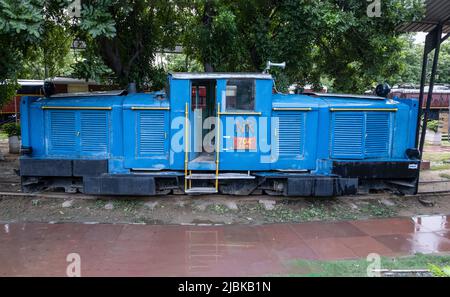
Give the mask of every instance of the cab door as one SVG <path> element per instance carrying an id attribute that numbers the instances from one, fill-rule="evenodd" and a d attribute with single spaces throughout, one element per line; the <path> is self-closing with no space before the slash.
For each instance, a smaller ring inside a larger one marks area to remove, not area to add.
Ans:
<path id="1" fill-rule="evenodd" d="M 219 134 L 220 132 L 219 170 L 238 170 L 242 171 L 255 170 L 265 170 L 270 168 L 270 141 L 271 125 L 270 120 L 272 81 L 250 78 L 232 78 L 234 79 L 220 80 L 217 81 L 217 100 L 218 116 L 220 120 Z"/>

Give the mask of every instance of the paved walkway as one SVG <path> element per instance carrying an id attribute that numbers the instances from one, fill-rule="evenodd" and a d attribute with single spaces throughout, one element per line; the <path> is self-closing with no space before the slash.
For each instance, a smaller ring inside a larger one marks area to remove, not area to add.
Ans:
<path id="1" fill-rule="evenodd" d="M 0 224 L 0 276 L 65 276 L 68 263 L 66 259 L 69 253 L 78 253 L 81 258 L 81 276 L 251 276 L 275 274 L 300 273 L 289 264 L 292 259 L 346 259 L 366 257 L 370 252 L 388 256 L 412 254 L 418 252 L 425 253 L 450 252 L 450 217 L 442 216 L 433 216 L 408 219 L 387 219 L 326 223 L 281 224 L 254 226 L 237 225 L 219 226 L 132 225 L 47 224 L 35 223 L 13 224 Z"/>
<path id="2" fill-rule="evenodd" d="M 427 145 L 429 146 L 425 146 L 424 149 L 425 152 L 450 152 L 450 146 L 446 146 L 432 145 Z"/>

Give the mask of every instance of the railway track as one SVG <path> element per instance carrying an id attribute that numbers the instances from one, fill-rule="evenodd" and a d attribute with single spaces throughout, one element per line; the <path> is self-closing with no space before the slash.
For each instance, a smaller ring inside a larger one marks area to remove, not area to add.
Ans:
<path id="1" fill-rule="evenodd" d="M 70 193 L 48 192 L 25 193 L 18 191 L 0 191 L 0 196 L 19 197 L 42 198 L 69 199 L 67 198 L 78 199 L 96 199 L 104 197 L 102 196 L 86 195 L 79 193 L 74 194 Z M 449 186 L 446 190 L 423 191 L 419 191 L 418 195 L 407 195 L 410 196 L 414 196 L 418 198 L 425 197 L 430 197 L 438 195 L 450 195 L 450 181 L 446 181 Z M 242 199 L 251 200 L 253 199 L 258 200 L 263 196 L 268 199 L 275 200 L 281 199 L 286 200 L 295 200 L 299 198 L 295 197 L 273 196 L 263 195 L 252 195 L 245 197 Z M 345 198 L 360 199 L 378 199 L 382 198 L 391 193 L 385 192 L 387 193 L 380 193 L 364 195 L 358 195 L 345 197 Z M 436 181 L 422 183 L 425 184 L 431 184 L 442 183 L 437 181 Z M 193 198 L 190 196 L 178 196 L 178 198 Z M 147 198 L 151 197 L 140 196 L 136 198 Z M 153 196 L 155 198 L 161 198 L 164 196 Z M 4 183 L 2 180 L 0 184 Z M 213 195 L 216 196 L 222 196 L 220 195 Z"/>
<path id="2" fill-rule="evenodd" d="M 19 191 L 0 191 L 0 196 L 32 197 L 43 198 L 58 198 L 65 199 L 69 198 L 84 199 L 96 199 L 102 196 L 86 195 L 79 193 L 75 194 L 58 192 L 47 192 L 27 193 L 23 193 Z M 421 196 L 428 197 L 439 194 L 440 195 L 450 194 L 450 180 L 431 180 L 429 181 L 421 181 L 419 184 L 419 192 L 417 196 Z M 0 179 L 0 189 L 2 184 L 20 184 L 20 179 Z M 377 198 L 382 197 L 388 193 L 376 193 L 378 194 L 373 194 L 361 196 L 351 196 L 357 198 L 368 198 L 372 197 Z M 286 199 L 298 199 L 293 197 L 273 196 L 267 196 L 268 198 L 273 199 L 281 198 Z M 254 195 L 255 199 L 260 199 L 261 195 Z M 433 189 L 437 184 L 440 189 L 439 190 Z M 251 198 L 253 196 L 249 196 L 247 199 Z M 428 189 L 431 185 L 432 189 Z M 159 195 L 154 197 L 160 197 Z"/>

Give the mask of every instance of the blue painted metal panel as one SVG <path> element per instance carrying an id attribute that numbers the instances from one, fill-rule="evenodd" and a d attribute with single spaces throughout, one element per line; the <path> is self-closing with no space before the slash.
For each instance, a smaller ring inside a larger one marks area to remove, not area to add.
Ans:
<path id="1" fill-rule="evenodd" d="M 417 128 L 417 119 L 419 110 L 418 103 L 418 99 L 412 98 L 405 98 L 407 99 L 399 98 L 394 98 L 394 100 L 397 100 L 408 107 L 409 108 L 404 111 L 408 114 L 406 122 L 406 128 L 408 132 L 406 135 L 406 140 L 405 142 L 406 148 L 414 148 L 415 144 L 415 140 Z"/>
<path id="2" fill-rule="evenodd" d="M 317 150 L 317 136 L 318 114 L 316 109 L 311 111 L 280 111 L 272 113 L 272 121 L 274 128 L 272 135 L 273 143 L 273 162 L 270 167 L 273 169 L 309 170 L 315 169 L 315 161 Z"/>
<path id="3" fill-rule="evenodd" d="M 220 170 L 268 170 L 271 166 L 271 152 L 270 147 L 271 123 L 270 119 L 272 106 L 271 107 L 272 80 L 261 80 L 257 79 L 255 82 L 255 108 L 252 112 L 259 112 L 261 115 L 221 115 L 221 142 L 220 149 L 221 149 L 219 166 Z M 255 149 L 236 149 L 234 145 L 234 137 L 253 138 L 255 142 Z M 217 80 L 217 98 L 219 98 L 221 105 L 221 112 L 227 112 L 224 105 L 225 101 L 226 80 Z M 242 129 L 245 123 L 250 124 L 251 129 Z"/>
<path id="4" fill-rule="evenodd" d="M 167 153 L 166 130 L 166 111 L 139 111 L 135 113 L 137 118 L 136 121 L 137 125 L 136 129 L 137 135 L 136 143 L 137 149 L 137 153 L 138 157 L 146 157 L 154 155 L 163 155 Z"/>
<path id="5" fill-rule="evenodd" d="M 365 133 L 364 120 L 365 120 L 364 113 L 360 112 L 337 112 L 332 114 L 332 128 L 330 136 L 331 138 L 331 145 L 330 150 L 332 159 L 333 158 L 364 159 L 364 137 Z"/>
<path id="6" fill-rule="evenodd" d="M 303 157 L 304 149 L 305 123 L 306 112 L 283 112 L 276 115 L 279 119 L 278 140 L 279 142 L 278 147 L 278 151 L 279 157 L 292 156 L 295 158 L 299 158 Z"/>
<path id="7" fill-rule="evenodd" d="M 45 113 L 47 114 L 47 126 L 48 148 L 48 153 L 51 155 L 77 155 L 77 151 L 78 147 L 77 142 L 78 135 L 77 118 L 76 120 L 77 115 L 75 111 L 59 110 L 49 110 Z"/>
<path id="8" fill-rule="evenodd" d="M 127 122 L 125 133 L 126 137 L 125 156 L 125 167 L 129 168 L 150 169 L 163 169 L 168 168 L 169 147 L 168 130 L 169 125 L 168 118 L 169 118 L 168 111 L 162 110 L 126 110 L 124 121 Z"/>
<path id="9" fill-rule="evenodd" d="M 170 88 L 170 136 L 170 148 L 169 163 L 171 169 L 180 170 L 184 170 L 185 150 L 185 129 L 185 107 L 187 102 L 188 104 L 189 111 L 191 110 L 190 101 L 190 80 L 174 79 L 169 76 Z"/>
<path id="10" fill-rule="evenodd" d="M 46 128 L 47 150 L 49 155 L 62 157 L 85 158 L 108 158 L 110 133 L 109 112 L 105 111 L 85 110 L 46 110 Z"/>
<path id="11" fill-rule="evenodd" d="M 386 158 L 391 155 L 392 120 L 395 116 L 395 112 L 382 112 L 372 111 L 366 112 L 352 111 L 350 112 L 334 112 L 332 115 L 332 131 L 330 135 L 331 151 L 331 157 L 337 159 L 373 159 Z"/>
<path id="12" fill-rule="evenodd" d="M 391 135 L 391 116 L 395 115 L 394 113 L 384 112 L 367 112 L 366 115 L 366 127 L 365 150 L 365 157 L 388 157 L 390 153 Z"/>
<path id="13" fill-rule="evenodd" d="M 109 112 L 105 111 L 96 111 L 92 110 L 86 111 L 82 110 L 84 111 L 80 111 L 80 151 L 82 156 L 94 155 L 99 156 L 107 157 L 109 152 L 110 127 L 109 116 Z"/>
<path id="14" fill-rule="evenodd" d="M 19 107 L 20 111 L 21 136 L 21 143 L 22 147 L 31 147 L 30 126 L 30 104 L 38 99 L 40 97 L 30 96 L 23 96 L 21 99 Z"/>

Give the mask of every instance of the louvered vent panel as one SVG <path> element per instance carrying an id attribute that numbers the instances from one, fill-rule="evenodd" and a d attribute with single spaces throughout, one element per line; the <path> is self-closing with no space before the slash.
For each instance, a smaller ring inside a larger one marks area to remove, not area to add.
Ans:
<path id="1" fill-rule="evenodd" d="M 161 155 L 165 154 L 165 111 L 141 111 L 137 114 L 138 134 L 138 155 L 143 156 L 150 154 L 157 154 Z"/>
<path id="2" fill-rule="evenodd" d="M 365 152 L 366 156 L 371 157 L 383 157 L 388 156 L 389 152 L 390 132 L 389 128 L 390 126 L 390 114 L 386 112 L 371 112 L 366 114 L 366 133 Z"/>
<path id="3" fill-rule="evenodd" d="M 278 136 L 279 144 L 278 142 L 279 154 L 280 156 L 287 155 L 303 155 L 304 139 L 304 135 L 305 113 L 301 112 L 282 112 L 278 114 L 279 122 L 279 138 Z"/>
<path id="4" fill-rule="evenodd" d="M 75 152 L 76 148 L 76 121 L 75 112 L 71 111 L 49 111 L 49 116 L 50 120 L 49 127 L 50 129 L 49 134 L 50 146 L 50 150 L 54 152 Z"/>
<path id="5" fill-rule="evenodd" d="M 107 112 L 103 111 L 82 111 L 80 115 L 81 123 L 81 151 L 84 152 L 107 153 L 109 145 L 109 129 L 108 116 Z"/>
<path id="6" fill-rule="evenodd" d="M 364 150 L 363 152 L 364 129 L 364 113 L 341 112 L 333 113 L 333 120 L 331 137 L 332 139 L 332 157 L 339 158 L 356 158 L 358 159 L 363 158 Z"/>

